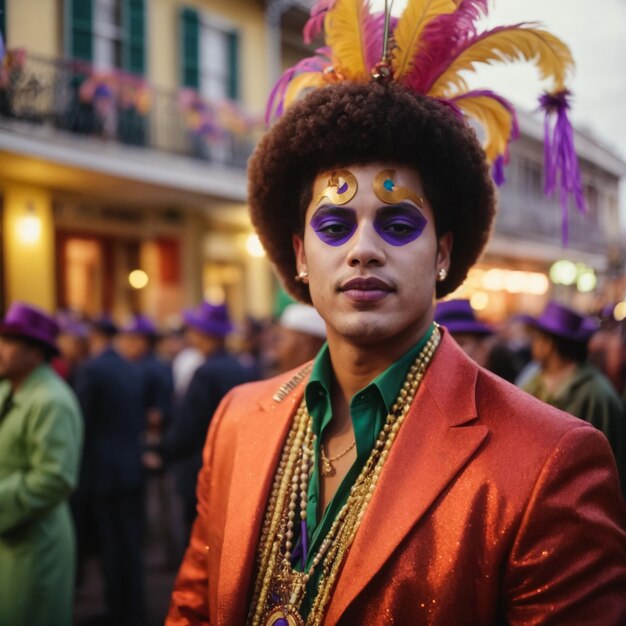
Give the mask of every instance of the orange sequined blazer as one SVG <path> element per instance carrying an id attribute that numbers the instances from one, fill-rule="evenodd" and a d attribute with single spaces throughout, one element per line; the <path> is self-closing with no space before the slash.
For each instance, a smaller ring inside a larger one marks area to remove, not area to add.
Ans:
<path id="1" fill-rule="evenodd" d="M 325 624 L 350 626 L 375 624 L 448 626 L 535 625 L 625 626 L 626 622 L 626 511 L 609 445 L 603 435 L 586 423 L 550 407 L 483 370 L 466 357 L 446 332 L 395 442 L 327 608 Z M 256 550 L 274 471 L 293 415 L 303 395 L 304 380 L 280 401 L 271 399 L 289 376 L 238 387 L 227 396 L 211 422 L 198 484 L 199 516 L 173 590 L 166 626 L 210 624 L 224 626 L 245 624 L 252 589 Z"/>

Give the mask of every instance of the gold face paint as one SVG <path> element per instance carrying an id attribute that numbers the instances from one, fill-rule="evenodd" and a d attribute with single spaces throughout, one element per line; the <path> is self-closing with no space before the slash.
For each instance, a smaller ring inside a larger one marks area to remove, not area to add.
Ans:
<path id="1" fill-rule="evenodd" d="M 419 207 L 423 207 L 424 202 L 423 198 L 408 188 L 396 186 L 394 180 L 395 170 L 389 169 L 379 172 L 375 177 L 373 183 L 373 190 L 377 198 L 388 204 L 396 204 L 404 200 L 409 200 L 413 202 Z"/>
<path id="2" fill-rule="evenodd" d="M 316 200 L 315 205 L 319 204 L 324 197 L 328 198 L 333 204 L 340 205 L 345 204 L 351 200 L 357 192 L 358 186 L 355 176 L 347 170 L 338 170 L 333 172 L 329 178 L 327 187 L 320 193 Z"/>

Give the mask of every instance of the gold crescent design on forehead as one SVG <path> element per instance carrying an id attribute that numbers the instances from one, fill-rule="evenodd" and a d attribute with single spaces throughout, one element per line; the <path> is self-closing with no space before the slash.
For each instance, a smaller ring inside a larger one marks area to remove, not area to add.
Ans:
<path id="1" fill-rule="evenodd" d="M 334 204 L 340 205 L 349 202 L 357 192 L 358 188 L 357 178 L 352 173 L 347 170 L 338 170 L 332 172 L 329 178 L 327 187 L 320 193 L 315 202 L 316 206 L 325 196 Z"/>
<path id="2" fill-rule="evenodd" d="M 388 169 L 380 172 L 375 176 L 373 183 L 373 190 L 378 199 L 388 204 L 394 204 L 408 199 L 412 201 L 419 207 L 423 207 L 424 201 L 422 197 L 406 187 L 400 187 L 395 184 L 394 179 L 396 172 L 392 169 Z"/>

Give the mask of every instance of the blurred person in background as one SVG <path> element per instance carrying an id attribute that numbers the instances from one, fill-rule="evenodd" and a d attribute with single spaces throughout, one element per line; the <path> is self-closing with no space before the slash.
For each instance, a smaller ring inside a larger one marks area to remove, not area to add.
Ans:
<path id="1" fill-rule="evenodd" d="M 267 361 L 268 365 L 275 374 L 282 373 L 302 365 L 315 357 L 326 340 L 326 324 L 314 307 L 299 303 L 293 303 L 285 307 L 278 322 L 273 330 L 273 335 L 271 343 L 268 347 Z"/>
<path id="2" fill-rule="evenodd" d="M 186 542 L 196 514 L 196 495 L 195 491 L 198 472 L 202 464 L 202 450 L 211 418 L 221 400 L 231 388 L 250 379 L 250 373 L 235 356 L 226 350 L 226 339 L 233 329 L 226 305 L 214 305 L 203 301 L 197 309 L 185 311 L 184 318 L 188 342 L 204 356 L 204 362 L 195 372 L 170 427 L 160 444 L 144 455 L 144 462 L 149 469 L 158 469 L 165 463 L 177 462 L 175 468 L 177 487 L 181 500 Z"/>
<path id="3" fill-rule="evenodd" d="M 104 584 L 104 597 L 107 614 L 102 616 L 103 624 L 114 626 L 142 626 L 144 619 L 143 575 L 141 557 L 142 531 L 144 519 L 144 479 L 141 458 L 140 436 L 143 423 L 143 402 L 142 383 L 139 371 L 115 350 L 112 342 L 118 330 L 109 317 L 103 316 L 89 323 L 88 337 L 90 357 L 77 374 L 76 389 L 85 421 L 85 443 L 75 508 L 80 548 L 84 550 L 90 536 L 94 538 L 98 546 Z"/>
<path id="4" fill-rule="evenodd" d="M 182 400 L 193 375 L 198 367 L 204 362 L 204 357 L 198 349 L 190 345 L 187 339 L 184 326 L 180 325 L 165 332 L 159 342 L 159 355 L 171 368 L 173 391 L 173 411 Z"/>
<path id="5" fill-rule="evenodd" d="M 468 300 L 457 299 L 438 302 L 435 311 L 435 321 L 446 327 L 464 352 L 479 365 L 508 381 L 513 382 L 518 372 L 514 353 L 496 334 L 493 328 L 476 318 L 475 312 Z"/>
<path id="6" fill-rule="evenodd" d="M 143 396 L 145 437 L 148 443 L 158 442 L 167 425 L 167 421 L 171 416 L 171 407 L 173 391 L 171 372 L 167 366 L 156 357 L 155 348 L 158 338 L 158 330 L 151 320 L 147 316 L 138 314 L 133 317 L 131 321 L 122 327 L 118 339 L 120 354 L 137 367 L 140 372 Z"/>
<path id="7" fill-rule="evenodd" d="M 615 305 L 611 304 L 602 308 L 598 314 L 598 330 L 593 334 L 588 343 L 589 361 L 594 365 L 609 379 L 617 393 L 621 396 L 626 390 L 626 355 L 623 330 L 624 325 L 615 319 L 614 313 Z"/>
<path id="8" fill-rule="evenodd" d="M 51 363 L 56 372 L 74 389 L 78 369 L 88 356 L 89 351 L 87 339 L 87 328 L 80 316 L 70 311 L 58 313 L 57 319 L 60 329 L 57 339 L 57 345 L 59 349 L 59 356 L 53 359 Z"/>
<path id="9" fill-rule="evenodd" d="M 531 347 L 533 359 L 538 367 L 537 372 L 521 387 L 537 398 L 588 422 L 603 432 L 608 439 L 615 456 L 622 483 L 622 491 L 626 494 L 626 415 L 623 404 L 607 378 L 594 366 L 588 362 L 588 343 L 595 330 L 595 324 L 572 309 L 554 301 L 549 301 L 539 318 L 528 316 L 526 320 L 531 329 Z"/>
<path id="10" fill-rule="evenodd" d="M 50 359 L 59 354 L 55 339 L 59 328 L 53 317 L 31 305 L 17 302 L 12 304 L 0 326 L 0 455 L 0 624 L 10 626 L 69 626 L 72 622 L 75 563 L 75 538 L 67 500 L 78 481 L 83 428 L 79 406 L 70 388 L 49 366 Z"/>

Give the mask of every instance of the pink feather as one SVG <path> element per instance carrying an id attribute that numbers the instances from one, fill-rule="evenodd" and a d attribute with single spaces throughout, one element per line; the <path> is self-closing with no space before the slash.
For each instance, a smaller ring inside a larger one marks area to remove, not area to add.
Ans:
<path id="1" fill-rule="evenodd" d="M 274 86 L 269 96 L 265 114 L 265 121 L 268 125 L 272 120 L 281 116 L 284 108 L 284 101 L 287 88 L 292 79 L 297 75 L 307 72 L 322 72 L 329 63 L 330 50 L 324 47 L 316 50 L 316 56 L 304 58 L 292 67 L 286 70 L 278 80 Z"/>
<path id="2" fill-rule="evenodd" d="M 384 13 L 372 14 L 365 10 L 362 15 L 361 26 L 362 39 L 364 43 L 364 54 L 367 67 L 371 70 L 382 59 L 385 18 Z"/>
<path id="3" fill-rule="evenodd" d="M 482 15 L 488 15 L 488 0 L 463 0 L 453 13 L 442 15 L 434 19 L 425 28 L 422 37 L 422 43 L 413 61 L 413 67 L 411 71 L 405 78 L 406 83 L 413 89 L 423 94 L 427 93 L 436 79 L 452 62 L 463 47 L 475 37 L 477 32 L 476 23 Z"/>
<path id="4" fill-rule="evenodd" d="M 309 44 L 322 32 L 325 16 L 334 6 L 337 0 L 319 0 L 312 8 L 310 12 L 310 17 L 303 29 L 303 38 L 305 43 Z"/>

